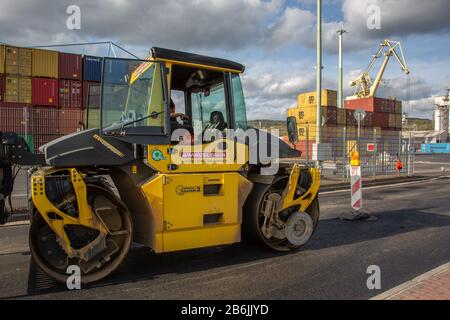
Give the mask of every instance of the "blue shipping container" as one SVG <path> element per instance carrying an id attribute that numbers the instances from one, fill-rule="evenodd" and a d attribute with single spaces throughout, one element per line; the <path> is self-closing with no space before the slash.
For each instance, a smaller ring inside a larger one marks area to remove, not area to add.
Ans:
<path id="1" fill-rule="evenodd" d="M 433 144 L 422 144 L 421 147 L 421 152 L 424 153 L 432 153 L 443 154 L 450 153 L 450 143 L 435 143 Z"/>
<path id="2" fill-rule="evenodd" d="M 101 81 L 102 73 L 102 66 L 103 58 L 99 57 L 91 56 L 84 56 L 83 61 L 83 80 L 88 81 L 95 81 L 99 82 Z"/>
<path id="3" fill-rule="evenodd" d="M 129 70 L 133 70 L 139 65 L 133 61 L 117 59 L 106 59 L 104 66 L 103 83 L 108 84 L 127 85 L 128 83 L 131 71 Z"/>

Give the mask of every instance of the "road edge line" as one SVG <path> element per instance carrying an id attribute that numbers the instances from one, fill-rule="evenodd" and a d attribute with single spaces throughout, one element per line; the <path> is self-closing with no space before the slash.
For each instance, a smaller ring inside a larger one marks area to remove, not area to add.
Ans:
<path id="1" fill-rule="evenodd" d="M 450 262 L 449 262 L 442 265 L 420 275 L 395 287 L 384 292 L 369 299 L 370 300 L 386 300 L 416 285 L 420 282 L 438 274 L 449 268 L 450 268 Z"/>

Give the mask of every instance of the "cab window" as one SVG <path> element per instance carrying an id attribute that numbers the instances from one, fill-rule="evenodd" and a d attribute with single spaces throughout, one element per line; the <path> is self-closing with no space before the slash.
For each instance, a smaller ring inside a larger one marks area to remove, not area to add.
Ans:
<path id="1" fill-rule="evenodd" d="M 171 132 L 181 129 L 186 130 L 195 135 L 195 141 L 200 141 L 200 134 L 205 132 L 206 129 L 216 130 L 224 132 L 227 128 L 231 128 L 228 101 L 227 97 L 229 88 L 227 88 L 226 84 L 228 80 L 227 75 L 219 71 L 205 70 L 192 67 L 177 65 L 171 65 L 171 74 Z"/>
<path id="2" fill-rule="evenodd" d="M 162 77 L 162 67 L 159 63 L 148 61 L 117 59 L 106 58 L 104 62 L 104 69 L 102 93 L 102 118 L 101 120 L 103 133 L 113 135 L 131 135 L 135 134 L 144 135 L 161 135 L 165 134 L 165 118 L 168 114 L 165 110 L 163 82 Z"/>
<path id="3" fill-rule="evenodd" d="M 199 92 L 191 92 L 192 116 L 194 122 L 196 121 L 200 122 L 203 130 L 208 129 L 216 129 L 222 131 L 227 128 L 227 112 L 224 83 L 223 78 L 216 80 L 216 82 L 206 89 Z"/>
<path id="4" fill-rule="evenodd" d="M 232 94 L 236 129 L 240 129 L 247 130 L 247 120 L 245 100 L 241 81 L 240 76 L 236 74 L 232 74 L 231 77 Z"/>

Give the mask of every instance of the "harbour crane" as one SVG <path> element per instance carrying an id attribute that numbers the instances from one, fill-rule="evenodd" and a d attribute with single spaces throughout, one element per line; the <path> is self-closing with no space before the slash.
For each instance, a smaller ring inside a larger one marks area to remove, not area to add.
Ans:
<path id="1" fill-rule="evenodd" d="M 356 87 L 354 96 L 348 97 L 349 100 L 361 98 L 374 97 L 376 93 L 391 56 L 394 56 L 400 65 L 402 71 L 407 75 L 411 72 L 410 71 L 407 65 L 404 55 L 401 43 L 398 41 L 389 40 L 387 39 L 382 42 L 377 52 L 373 56 L 368 68 L 354 80 L 350 81 L 349 85 Z M 384 53 L 385 59 L 374 81 L 370 78 L 370 73 L 376 62 L 382 55 Z"/>

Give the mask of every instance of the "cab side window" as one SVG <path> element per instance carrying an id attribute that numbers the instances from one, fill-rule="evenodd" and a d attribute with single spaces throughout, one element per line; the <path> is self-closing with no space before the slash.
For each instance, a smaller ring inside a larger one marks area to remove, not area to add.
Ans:
<path id="1" fill-rule="evenodd" d="M 241 81 L 240 76 L 236 74 L 232 74 L 231 77 L 232 94 L 234 110 L 235 117 L 236 129 L 240 129 L 247 130 L 247 120 L 245 100 Z"/>
<path id="2" fill-rule="evenodd" d="M 222 77 L 220 80 L 212 84 L 209 88 L 191 93 L 192 115 L 193 125 L 200 124 L 202 129 L 216 129 L 222 131 L 226 129 L 228 125 L 228 115 L 226 103 L 225 85 Z"/>

